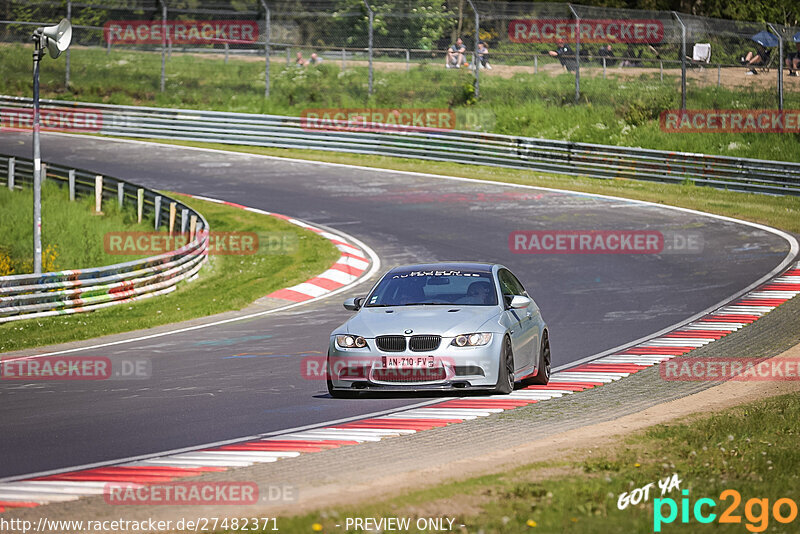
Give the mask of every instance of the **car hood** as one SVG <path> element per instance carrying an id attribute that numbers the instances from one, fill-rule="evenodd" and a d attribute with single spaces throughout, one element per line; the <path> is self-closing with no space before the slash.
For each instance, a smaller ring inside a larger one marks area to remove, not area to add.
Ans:
<path id="1" fill-rule="evenodd" d="M 402 335 L 407 330 L 412 330 L 414 334 L 423 334 L 440 335 L 444 337 L 452 337 L 460 334 L 476 332 L 488 321 L 500 313 L 500 306 L 403 306 L 383 308 L 362 308 L 357 315 L 343 325 L 348 333 L 354 334 L 370 338 L 381 335 Z M 497 330 L 489 328 L 483 331 Z"/>

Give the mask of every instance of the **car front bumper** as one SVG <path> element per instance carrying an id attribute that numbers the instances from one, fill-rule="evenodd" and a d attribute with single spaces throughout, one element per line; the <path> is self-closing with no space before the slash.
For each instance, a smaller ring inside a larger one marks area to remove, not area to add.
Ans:
<path id="1" fill-rule="evenodd" d="M 439 348 L 433 351 L 415 352 L 407 349 L 401 352 L 384 352 L 377 348 L 374 338 L 367 338 L 367 347 L 347 349 L 339 347 L 335 341 L 335 336 L 331 337 L 328 355 L 328 371 L 331 384 L 335 389 L 352 390 L 410 391 L 488 389 L 496 387 L 499 370 L 500 354 L 502 350 L 502 334 L 495 334 L 487 345 L 476 347 L 451 347 L 452 338 L 443 338 Z"/>

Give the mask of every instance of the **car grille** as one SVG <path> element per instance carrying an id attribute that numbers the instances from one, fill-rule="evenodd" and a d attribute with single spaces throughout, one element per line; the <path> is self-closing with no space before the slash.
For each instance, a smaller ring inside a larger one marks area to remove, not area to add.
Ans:
<path id="1" fill-rule="evenodd" d="M 411 351 L 420 352 L 437 350 L 441 342 L 441 336 L 431 335 L 417 335 L 411 337 L 409 347 Z"/>
<path id="2" fill-rule="evenodd" d="M 406 348 L 406 340 L 404 336 L 392 335 L 387 335 L 385 336 L 380 336 L 376 337 L 376 343 L 379 349 L 385 352 L 403 352 Z"/>
<path id="3" fill-rule="evenodd" d="M 442 368 L 427 369 L 423 368 L 413 368 L 411 369 L 375 369 L 373 372 L 373 379 L 377 381 L 401 383 L 421 382 L 440 381 L 446 379 L 446 371 Z"/>

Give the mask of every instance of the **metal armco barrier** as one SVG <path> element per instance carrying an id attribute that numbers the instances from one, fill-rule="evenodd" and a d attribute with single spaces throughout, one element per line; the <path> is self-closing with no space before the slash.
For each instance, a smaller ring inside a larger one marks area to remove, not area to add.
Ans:
<path id="1" fill-rule="evenodd" d="M 453 130 L 422 131 L 412 128 L 392 127 L 392 132 L 381 132 L 388 127 L 359 125 L 360 131 L 345 131 L 310 127 L 297 117 L 111 105 L 47 100 L 42 102 L 42 110 L 60 110 L 64 113 L 90 111 L 100 116 L 92 131 L 103 135 L 184 140 L 227 144 L 336 151 L 526 169 L 545 172 L 601 178 L 621 178 L 676 183 L 690 181 L 696 184 L 734 190 L 778 194 L 800 195 L 800 163 L 783 162 L 582 143 Z M 31 108 L 31 99 L 0 96 L 4 115 L 14 108 Z"/>
<path id="2" fill-rule="evenodd" d="M 175 228 L 188 228 L 188 221 L 196 216 L 196 234 L 184 247 L 152 257 L 101 267 L 34 274 L 15 275 L 0 277 L 0 324 L 23 319 L 71 314 L 90 311 L 172 292 L 180 281 L 190 278 L 198 272 L 207 257 L 209 243 L 208 224 L 203 216 L 181 202 L 146 188 L 103 175 L 103 202 L 138 202 L 139 191 L 143 192 L 145 211 L 152 213 L 159 198 L 162 206 L 168 206 L 172 201 L 176 204 L 180 227 L 177 223 Z M 74 183 L 74 190 L 79 193 L 94 194 L 97 174 L 47 163 L 46 179 Z M 11 160 L 6 156 L 0 156 L 0 183 L 8 187 L 9 162 L 13 160 L 15 188 L 32 184 L 33 161 L 19 158 Z"/>

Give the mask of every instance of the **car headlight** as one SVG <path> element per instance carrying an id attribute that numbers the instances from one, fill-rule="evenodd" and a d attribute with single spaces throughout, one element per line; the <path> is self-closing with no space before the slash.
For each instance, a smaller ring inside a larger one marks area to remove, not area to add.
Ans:
<path id="1" fill-rule="evenodd" d="M 470 334 L 464 334 L 456 336 L 451 343 L 451 345 L 459 347 L 472 346 L 482 346 L 488 344 L 492 338 L 492 333 L 472 333 Z"/>
<path id="2" fill-rule="evenodd" d="M 337 345 L 343 348 L 364 348 L 367 344 L 365 338 L 361 336 L 349 335 L 336 335 L 336 341 Z"/>

